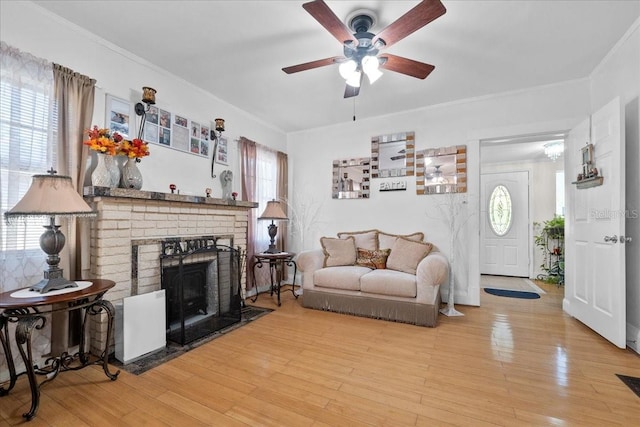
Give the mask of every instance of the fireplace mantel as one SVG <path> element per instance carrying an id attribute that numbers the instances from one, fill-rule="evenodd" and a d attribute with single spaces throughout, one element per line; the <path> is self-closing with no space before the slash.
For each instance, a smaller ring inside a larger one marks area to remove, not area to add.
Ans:
<path id="1" fill-rule="evenodd" d="M 168 193 L 152 192 L 132 189 L 101 187 L 88 186 L 84 188 L 84 196 L 88 198 L 97 197 L 111 197 L 131 199 L 176 202 L 210 205 L 245 208 L 249 209 L 258 207 L 258 203 L 254 202 L 222 199 L 209 197 Z"/>

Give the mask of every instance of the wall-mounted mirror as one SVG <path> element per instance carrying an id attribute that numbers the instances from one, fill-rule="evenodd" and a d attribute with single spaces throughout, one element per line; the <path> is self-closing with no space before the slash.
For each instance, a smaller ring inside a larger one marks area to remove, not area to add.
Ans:
<path id="1" fill-rule="evenodd" d="M 416 153 L 416 190 L 417 194 L 465 193 L 467 186 L 466 159 L 466 146 L 452 146 L 432 149 L 421 150 Z"/>
<path id="2" fill-rule="evenodd" d="M 332 197 L 335 199 L 348 199 L 369 198 L 370 190 L 370 168 L 371 158 L 358 158 L 354 159 L 333 160 L 333 174 Z"/>
<path id="3" fill-rule="evenodd" d="M 372 178 L 383 178 L 390 177 L 409 176 L 414 174 L 414 170 L 415 136 L 414 132 L 401 132 L 399 133 L 376 136 L 372 138 L 371 159 Z"/>

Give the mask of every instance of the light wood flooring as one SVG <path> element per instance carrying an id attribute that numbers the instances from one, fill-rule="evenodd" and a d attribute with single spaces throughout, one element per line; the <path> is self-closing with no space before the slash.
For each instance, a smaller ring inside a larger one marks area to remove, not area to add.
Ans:
<path id="1" fill-rule="evenodd" d="M 441 317 L 435 329 L 304 309 L 289 291 L 284 294 L 282 307 L 277 308 L 267 294 L 259 297 L 257 304 L 277 309 L 272 313 L 139 376 L 122 372 L 116 382 L 109 381 L 98 367 L 61 373 L 54 381 L 43 386 L 40 410 L 30 425 L 97 426 L 129 425 L 208 426 L 437 426 L 457 425 L 478 426 L 570 425 L 583 426 L 640 426 L 640 399 L 614 375 L 640 376 L 640 357 L 631 351 L 618 349 L 561 311 L 562 289 L 537 282 L 547 293 L 537 300 L 520 300 L 481 294 L 482 307 L 456 306 L 465 317 Z M 30 396 L 24 375 L 10 395 L 0 398 L 0 426 L 22 424 L 21 414 L 28 409 Z"/>

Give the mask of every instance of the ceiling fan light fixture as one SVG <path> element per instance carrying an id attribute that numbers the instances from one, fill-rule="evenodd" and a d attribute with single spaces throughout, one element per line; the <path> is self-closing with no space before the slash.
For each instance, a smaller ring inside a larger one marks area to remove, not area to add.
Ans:
<path id="1" fill-rule="evenodd" d="M 370 84 L 372 84 L 376 81 L 381 77 L 383 73 L 379 69 L 379 62 L 377 56 L 366 55 L 362 60 L 362 69 L 369 79 Z"/>
<path id="2" fill-rule="evenodd" d="M 339 67 L 339 72 L 343 79 L 347 80 L 350 79 L 357 68 L 357 64 L 354 60 L 350 59 L 349 60 L 341 63 Z"/>
<path id="3" fill-rule="evenodd" d="M 355 88 L 359 88 L 360 87 L 361 77 L 361 72 L 356 70 L 352 72 L 351 77 L 350 75 L 348 79 L 346 79 L 346 84 L 350 86 Z"/>

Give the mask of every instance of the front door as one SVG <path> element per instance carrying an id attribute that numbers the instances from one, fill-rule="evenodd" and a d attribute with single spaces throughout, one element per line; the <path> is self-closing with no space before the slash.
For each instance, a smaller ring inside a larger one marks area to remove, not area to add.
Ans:
<path id="1" fill-rule="evenodd" d="M 529 241 L 529 177 L 527 171 L 481 174 L 481 181 L 481 267 L 481 274 L 529 277 L 529 256 L 530 252 Z"/>
<path id="2" fill-rule="evenodd" d="M 565 295 L 562 309 L 588 326 L 620 348 L 626 348 L 626 288 L 625 265 L 625 197 L 624 130 L 620 99 L 616 99 L 592 115 L 591 126 L 588 119 L 570 132 L 565 157 L 567 208 L 565 235 Z M 572 183 L 583 170 L 582 161 L 590 155 L 582 155 L 590 134 L 593 148 L 594 167 L 598 168 L 598 175 L 603 178 L 602 185 L 581 189 Z"/>

